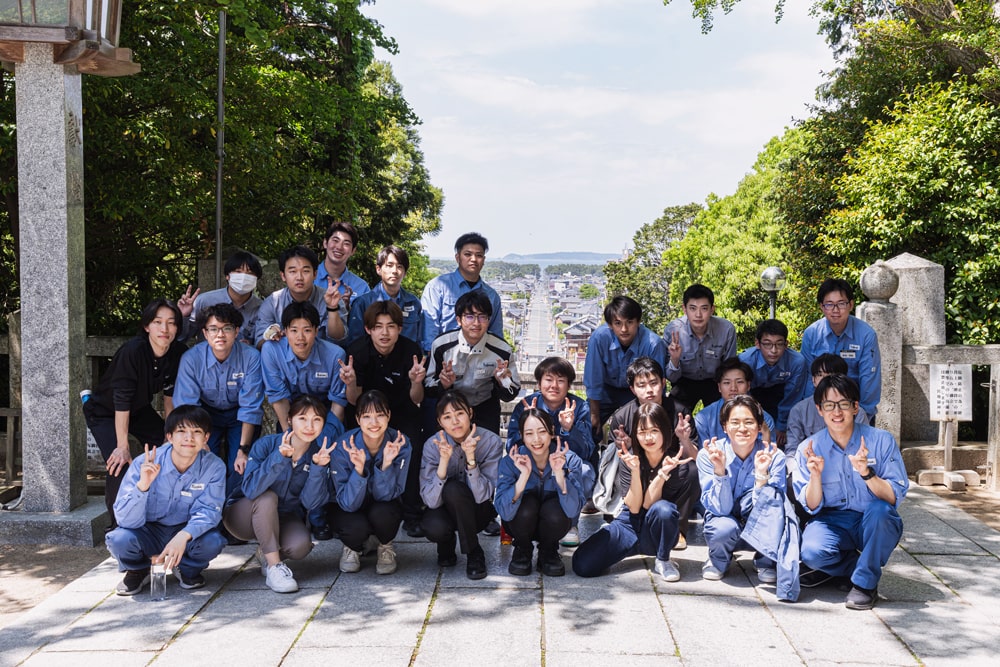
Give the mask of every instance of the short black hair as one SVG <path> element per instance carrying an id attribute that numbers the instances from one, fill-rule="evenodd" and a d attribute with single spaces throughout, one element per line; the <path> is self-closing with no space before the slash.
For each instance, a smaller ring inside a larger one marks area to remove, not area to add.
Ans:
<path id="1" fill-rule="evenodd" d="M 387 396 L 381 390 L 373 389 L 365 392 L 359 397 L 355 405 L 355 413 L 360 423 L 360 417 L 365 414 L 371 412 L 378 414 L 389 416 L 391 412 Z"/>
<path id="2" fill-rule="evenodd" d="M 243 316 L 236 307 L 229 303 L 222 302 L 203 309 L 198 313 L 196 325 L 199 331 L 206 328 L 208 321 L 213 317 L 223 324 L 229 324 L 238 327 L 242 327 L 244 320 Z"/>
<path id="3" fill-rule="evenodd" d="M 551 416 L 546 412 L 538 408 L 529 408 L 524 409 L 521 415 L 519 425 L 522 436 L 520 440 L 523 443 L 523 435 L 524 425 L 528 418 L 536 418 L 541 422 L 550 436 L 555 434 L 555 426 Z"/>
<path id="4" fill-rule="evenodd" d="M 724 427 L 732 412 L 737 407 L 746 407 L 751 413 L 759 428 L 765 421 L 764 413 L 762 408 L 758 402 L 751 395 L 738 395 L 726 401 L 720 409 L 719 418 L 720 425 Z"/>
<path id="5" fill-rule="evenodd" d="M 854 403 L 860 402 L 860 392 L 857 383 L 846 375 L 840 374 L 832 374 L 826 376 L 819 382 L 814 391 L 813 396 L 814 402 L 818 407 L 824 401 L 827 393 L 831 390 L 837 391 L 840 395 Z"/>
<path id="6" fill-rule="evenodd" d="M 460 390 L 451 389 L 442 393 L 437 402 L 436 409 L 436 416 L 439 420 L 441 416 L 448 408 L 469 413 L 471 418 L 473 410 L 464 394 Z"/>
<path id="7" fill-rule="evenodd" d="M 329 408 L 319 399 L 309 394 L 303 394 L 292 400 L 289 406 L 288 415 L 289 420 L 294 417 L 311 409 L 317 415 L 325 419 Z"/>
<path id="8" fill-rule="evenodd" d="M 729 357 L 721 362 L 717 368 L 715 374 L 715 382 L 720 383 L 727 372 L 736 369 L 740 370 L 748 383 L 752 383 L 754 375 L 753 369 L 746 363 L 739 359 L 739 357 Z"/>
<path id="9" fill-rule="evenodd" d="M 365 310 L 363 316 L 363 326 L 367 329 L 373 329 L 377 323 L 377 318 L 382 315 L 388 315 L 393 323 L 401 328 L 403 325 L 403 313 L 401 309 L 394 301 L 387 300 L 385 301 L 373 301 Z"/>
<path id="10" fill-rule="evenodd" d="M 321 320 L 319 312 L 311 302 L 296 302 L 292 301 L 282 312 L 281 323 L 283 329 L 288 328 L 293 321 L 297 319 L 306 319 L 313 326 L 319 328 Z"/>
<path id="11" fill-rule="evenodd" d="M 605 322 L 610 326 L 615 317 L 626 320 L 636 320 L 641 322 L 643 310 L 641 305 L 636 301 L 630 297 L 623 295 L 617 295 L 605 306 L 603 314 Z"/>
<path id="12" fill-rule="evenodd" d="M 359 236 L 356 228 L 352 223 L 344 221 L 336 221 L 329 225 L 323 240 L 327 240 L 338 232 L 342 232 L 346 234 L 351 238 L 352 246 L 357 247 Z"/>
<path id="13" fill-rule="evenodd" d="M 259 279 L 263 274 L 263 270 L 259 260 L 256 256 L 251 253 L 241 250 L 233 253 L 226 261 L 223 267 L 223 274 L 227 276 L 245 266 Z"/>
<path id="14" fill-rule="evenodd" d="M 535 367 L 534 374 L 536 381 L 540 382 L 542 378 L 545 374 L 552 374 L 561 377 L 566 378 L 570 384 L 576 379 L 576 373 L 574 367 L 569 361 L 561 357 L 552 356 L 544 359 Z"/>
<path id="15" fill-rule="evenodd" d="M 821 372 L 828 374 L 839 374 L 846 375 L 849 369 L 846 361 L 838 355 L 830 353 L 825 353 L 814 359 L 809 370 L 813 377 Z"/>
<path id="16" fill-rule="evenodd" d="M 311 263 L 314 271 L 318 268 L 319 262 L 318 256 L 314 251 L 307 247 L 302 245 L 297 245 L 283 251 L 278 257 L 279 271 L 284 272 L 287 261 L 294 257 L 300 257 L 305 259 Z"/>
<path id="17" fill-rule="evenodd" d="M 158 298 L 148 303 L 143 309 L 140 316 L 138 335 L 144 338 L 148 339 L 148 331 L 145 330 L 156 318 L 157 314 L 160 309 L 165 307 L 171 310 L 173 314 L 175 323 L 179 330 L 182 325 L 183 319 L 181 311 L 175 302 L 164 298 Z"/>
<path id="18" fill-rule="evenodd" d="M 479 245 L 483 248 L 484 253 L 489 251 L 489 247 L 487 239 L 481 234 L 474 232 L 471 232 L 460 235 L 455 243 L 455 247 L 454 247 L 456 254 L 460 252 L 463 247 L 470 244 Z"/>
<path id="19" fill-rule="evenodd" d="M 662 367 L 659 362 L 649 356 L 636 358 L 626 369 L 626 379 L 629 386 L 633 386 L 636 379 L 648 375 L 654 375 L 658 380 L 663 381 L 664 377 L 664 372 Z"/>
<path id="20" fill-rule="evenodd" d="M 464 314 L 475 311 L 478 311 L 492 318 L 493 312 L 493 307 L 488 294 L 483 289 L 475 289 L 460 296 L 455 303 L 455 315 L 456 319 L 461 318 Z"/>
<path id="21" fill-rule="evenodd" d="M 394 245 L 389 245 L 382 248 L 377 255 L 376 263 L 378 267 L 382 267 L 391 255 L 395 258 L 398 264 L 403 267 L 404 271 L 408 271 L 410 267 L 410 263 L 408 254 L 404 249 Z"/>
<path id="22" fill-rule="evenodd" d="M 780 336 L 787 340 L 788 336 L 788 328 L 784 323 L 777 319 L 768 319 L 759 323 L 756 329 L 755 336 L 755 340 L 759 342 L 764 335 Z"/>
<path id="23" fill-rule="evenodd" d="M 826 296 L 831 293 L 838 291 L 843 292 L 849 301 L 854 301 L 854 291 L 851 285 L 845 279 L 831 278 L 825 280 L 819 287 L 817 293 L 817 303 L 822 304 Z"/>
<path id="24" fill-rule="evenodd" d="M 694 284 L 685 289 L 683 296 L 683 305 L 686 306 L 688 302 L 694 299 L 707 299 L 710 305 L 714 306 L 714 292 L 706 286 L 699 284 Z"/>
<path id="25" fill-rule="evenodd" d="M 199 428 L 206 433 L 211 433 L 212 422 L 211 418 L 207 411 L 199 405 L 189 404 L 174 406 L 164 423 L 164 434 L 167 435 L 171 434 L 181 427 L 192 427 Z"/>

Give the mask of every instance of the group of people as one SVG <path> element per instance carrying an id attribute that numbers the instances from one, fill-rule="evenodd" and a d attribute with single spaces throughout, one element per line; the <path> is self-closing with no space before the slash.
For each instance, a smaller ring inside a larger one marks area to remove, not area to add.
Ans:
<path id="1" fill-rule="evenodd" d="M 898 449 L 890 435 L 868 425 L 879 404 L 880 365 L 874 332 L 851 314 L 854 293 L 845 281 L 826 281 L 818 294 L 825 317 L 805 331 L 801 354 L 787 348 L 788 329 L 775 319 L 758 326 L 755 347 L 736 356 L 734 327 L 715 315 L 712 290 L 695 284 L 684 295 L 684 314 L 659 337 L 642 325 L 642 307 L 626 295 L 612 298 L 589 344 L 584 376 L 586 399 L 569 392 L 577 372 L 565 358 L 547 357 L 535 369 L 538 391 L 522 396 L 513 348 L 504 340 L 499 295 L 480 277 L 489 243 L 478 233 L 463 234 L 455 244 L 457 268 L 430 280 L 419 299 L 401 287 L 410 261 L 404 249 L 387 245 L 377 256 L 378 283 L 372 288 L 346 267 L 359 242 L 354 225 L 337 221 L 326 232 L 323 261 L 307 246 L 290 247 L 277 258 L 283 288 L 262 299 L 253 294 L 263 269 L 254 255 L 238 251 L 225 262 L 226 287 L 203 294 L 189 289 L 176 303 L 160 298 L 143 309 L 138 335 L 120 348 L 84 406 L 85 417 L 107 464 L 106 501 L 113 520 L 105 541 L 125 575 L 116 592 L 130 596 L 142 589 L 152 562 L 164 562 L 184 589 L 204 586 L 202 571 L 227 543 L 255 541 L 266 586 L 282 594 L 299 589 L 287 562 L 307 557 L 316 540 L 341 539 L 340 571 L 358 572 L 366 555 L 374 552 L 376 574 L 391 574 L 398 566 L 393 541 L 399 530 L 436 543 L 439 566 L 456 566 L 461 552 L 470 580 L 488 576 L 481 536 L 508 532 L 514 542 L 509 573 L 561 576 L 566 569 L 558 546 L 577 546 L 571 565 L 578 576 L 595 577 L 631 554 L 655 556 L 655 571 L 668 582 L 681 578 L 671 552 L 683 549 L 694 513 L 702 514 L 710 557 L 701 568 L 704 579 L 722 579 L 737 549 L 753 549 L 760 581 L 775 584 L 782 599 L 796 599 L 799 588 L 836 578 L 851 582 L 847 606 L 867 609 L 876 602 L 878 577 L 902 530 L 896 507 L 908 488 Z M 580 514 L 604 511 L 609 523 L 581 544 L 577 527 Z M 273 410 L 278 432 L 261 434 L 265 398 Z M 502 439 L 500 402 L 518 399 Z M 131 459 L 129 435 L 144 445 L 144 455 Z M 165 421 L 153 407 L 154 394 L 162 392 Z M 808 367 L 816 389 L 805 387 Z"/>

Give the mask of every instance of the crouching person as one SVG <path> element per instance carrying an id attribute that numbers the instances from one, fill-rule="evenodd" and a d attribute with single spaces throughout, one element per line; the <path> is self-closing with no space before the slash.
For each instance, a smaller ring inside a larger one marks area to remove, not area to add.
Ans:
<path id="1" fill-rule="evenodd" d="M 309 554 L 313 546 L 306 520 L 307 513 L 322 506 L 329 501 L 329 472 L 330 453 L 336 445 L 323 438 L 322 447 L 319 441 L 326 422 L 327 409 L 323 402 L 311 395 L 302 395 L 292 401 L 289 407 L 288 418 L 291 429 L 285 433 L 264 436 L 254 443 L 247 461 L 241 489 L 234 494 L 224 511 L 224 524 L 231 534 L 242 540 L 256 540 L 259 544 L 257 556 L 268 587 L 279 594 L 298 591 L 298 584 L 284 560 L 300 560 Z"/>
<path id="2" fill-rule="evenodd" d="M 217 527 L 220 522 L 225 491 L 226 465 L 206 448 L 211 428 L 211 417 L 201 407 L 186 405 L 175 408 L 166 419 L 165 426 L 167 444 L 159 447 L 146 445 L 145 454 L 132 462 L 119 490 L 114 506 L 118 527 L 106 535 L 106 545 L 126 576 L 116 589 L 117 595 L 134 596 L 148 579 L 152 557 L 162 557 L 167 570 L 173 569 L 182 589 L 198 589 L 206 584 L 201 573 L 227 544 Z"/>

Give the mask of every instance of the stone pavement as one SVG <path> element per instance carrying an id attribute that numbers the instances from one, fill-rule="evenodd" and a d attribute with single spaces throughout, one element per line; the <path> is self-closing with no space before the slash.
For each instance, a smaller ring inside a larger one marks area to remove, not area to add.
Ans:
<path id="1" fill-rule="evenodd" d="M 599 579 L 508 576 L 506 568 L 512 548 L 499 546 L 497 538 L 484 538 L 490 575 L 476 583 L 465 578 L 463 557 L 456 568 L 437 569 L 434 546 L 424 540 L 398 539 L 399 572 L 388 577 L 374 574 L 374 556 L 364 558 L 361 573 L 342 575 L 337 567 L 341 544 L 335 540 L 318 544 L 307 560 L 290 563 L 302 590 L 283 596 L 266 589 L 250 545 L 227 548 L 206 572 L 207 588 L 183 592 L 171 577 L 166 602 L 151 602 L 146 591 L 130 599 L 111 592 L 121 578 L 110 558 L 0 632 L 0 664 L 33 667 L 59 665 L 185 665 L 447 665 L 463 663 L 512 666 L 613 665 L 902 665 L 995 664 L 1000 638 L 1000 534 L 922 488 L 913 488 L 903 506 L 904 536 L 882 579 L 879 604 L 869 612 L 849 611 L 842 605 L 845 594 L 832 587 L 804 590 L 798 603 L 777 602 L 772 586 L 759 586 L 748 553 L 743 553 L 721 582 L 702 581 L 699 568 L 707 553 L 699 531 L 692 535 L 688 550 L 676 553 L 683 581 L 669 585 L 651 574 L 652 559 L 630 558 Z M 584 535 L 601 526 L 599 515 L 581 521 Z"/>

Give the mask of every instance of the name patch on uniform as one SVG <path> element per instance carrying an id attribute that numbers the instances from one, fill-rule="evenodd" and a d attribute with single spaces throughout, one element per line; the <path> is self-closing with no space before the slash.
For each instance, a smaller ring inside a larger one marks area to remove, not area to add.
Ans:
<path id="1" fill-rule="evenodd" d="M 188 491 L 182 490 L 180 493 L 181 496 L 187 497 L 191 497 L 192 495 L 190 491 Z"/>
<path id="2" fill-rule="evenodd" d="M 861 347 L 860 345 L 856 344 L 848 344 L 848 349 L 856 351 L 860 351 Z"/>
<path id="3" fill-rule="evenodd" d="M 790 376 L 792 372 L 788 371 L 780 371 L 778 375 L 779 378 L 786 378 Z"/>
<path id="4" fill-rule="evenodd" d="M 329 373 L 320 371 L 315 373 L 314 377 L 319 378 L 329 378 Z"/>
<path id="5" fill-rule="evenodd" d="M 245 373 L 241 372 L 234 372 L 231 377 L 234 379 L 240 379 L 245 377 Z"/>
<path id="6" fill-rule="evenodd" d="M 715 357 L 718 355 L 717 354 L 716 350 L 709 348 L 704 351 L 706 357 L 707 356 Z"/>
<path id="7" fill-rule="evenodd" d="M 841 351 L 840 356 L 845 359 L 855 359 L 856 357 L 856 353 L 852 351 Z"/>
<path id="8" fill-rule="evenodd" d="M 193 483 L 189 486 L 191 490 L 204 490 L 205 486 L 203 483 Z"/>
<path id="9" fill-rule="evenodd" d="M 227 384 L 227 386 L 237 386 L 239 383 L 235 381 L 228 381 Z"/>

